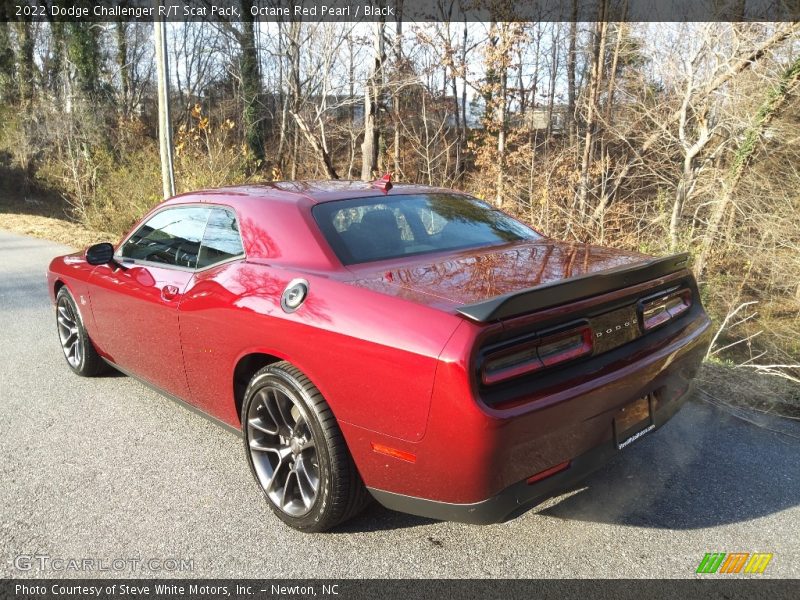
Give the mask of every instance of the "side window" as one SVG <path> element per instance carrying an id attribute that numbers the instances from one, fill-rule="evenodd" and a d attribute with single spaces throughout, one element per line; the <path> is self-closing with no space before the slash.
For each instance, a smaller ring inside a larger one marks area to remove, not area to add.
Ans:
<path id="1" fill-rule="evenodd" d="M 200 245 L 209 215 L 211 209 L 199 207 L 182 207 L 163 210 L 152 217 L 139 228 L 122 247 L 121 252 L 122 257 L 184 267 L 195 268 L 197 263 Z"/>
<path id="2" fill-rule="evenodd" d="M 244 254 L 237 221 L 233 212 L 224 209 L 216 208 L 211 210 L 200 250 L 197 268 L 203 268 Z"/>

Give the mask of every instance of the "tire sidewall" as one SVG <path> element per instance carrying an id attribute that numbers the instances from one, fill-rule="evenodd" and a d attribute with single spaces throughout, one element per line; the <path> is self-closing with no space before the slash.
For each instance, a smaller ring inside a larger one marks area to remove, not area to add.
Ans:
<path id="1" fill-rule="evenodd" d="M 59 336 L 59 344 L 62 349 L 62 355 L 70 369 L 78 374 L 83 374 L 86 368 L 88 336 L 85 329 L 82 316 L 72 294 L 66 286 L 62 286 L 56 296 L 56 319 L 58 328 L 58 305 L 63 302 L 69 303 L 77 321 L 78 333 L 81 343 L 81 352 L 80 361 L 77 367 L 73 366 L 67 358 Z"/>
<path id="2" fill-rule="evenodd" d="M 279 367 L 268 366 L 255 376 L 246 389 L 241 418 L 244 448 L 249 467 L 261 491 L 273 512 L 283 521 L 295 529 L 310 531 L 325 529 L 331 502 L 333 465 L 331 459 L 331 451 L 328 445 L 328 441 L 320 425 L 316 406 L 303 387 L 292 375 Z M 250 407 L 257 392 L 268 385 L 279 388 L 299 404 L 313 433 L 319 466 L 320 482 L 316 500 L 310 511 L 301 517 L 294 517 L 287 514 L 273 503 L 260 481 L 254 466 L 249 445 L 247 426 L 247 417 Z"/>

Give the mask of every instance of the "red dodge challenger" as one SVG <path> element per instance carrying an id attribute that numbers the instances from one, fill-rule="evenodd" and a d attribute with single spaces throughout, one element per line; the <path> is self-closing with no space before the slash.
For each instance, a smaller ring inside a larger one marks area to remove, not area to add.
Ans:
<path id="1" fill-rule="evenodd" d="M 387 178 L 374 182 L 289 182 L 201 191 L 177 196 L 155 207 L 116 247 L 106 243 L 52 260 L 47 279 L 56 306 L 58 335 L 69 366 L 77 375 L 92 376 L 112 365 L 242 434 L 247 462 L 274 513 L 286 523 L 302 531 L 324 531 L 356 515 L 372 497 L 390 509 L 441 519 L 487 524 L 506 519 L 574 483 L 634 441 L 665 423 L 682 404 L 709 344 L 709 324 L 684 254 L 658 259 L 635 253 L 550 239 L 475 198 L 451 190 L 412 185 L 394 185 Z"/>

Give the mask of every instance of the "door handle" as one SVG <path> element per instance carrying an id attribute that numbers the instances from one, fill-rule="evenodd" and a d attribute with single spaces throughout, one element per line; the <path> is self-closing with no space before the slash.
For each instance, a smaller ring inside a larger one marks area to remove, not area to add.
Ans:
<path id="1" fill-rule="evenodd" d="M 174 299 L 178 296 L 179 292 L 177 286 L 171 285 L 165 285 L 161 291 L 161 298 L 166 301 L 169 301 Z"/>

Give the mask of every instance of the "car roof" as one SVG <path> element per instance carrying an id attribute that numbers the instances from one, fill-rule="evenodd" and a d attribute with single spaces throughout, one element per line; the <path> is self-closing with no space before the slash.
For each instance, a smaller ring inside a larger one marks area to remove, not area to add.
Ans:
<path id="1" fill-rule="evenodd" d="M 271 263 L 318 271 L 348 271 L 338 259 L 314 221 L 310 209 L 317 204 L 329 201 L 376 197 L 398 197 L 411 194 L 434 193 L 465 194 L 448 189 L 421 185 L 395 184 L 386 192 L 377 183 L 359 181 L 337 180 L 333 181 L 292 181 L 242 185 L 195 191 L 175 196 L 159 204 L 152 212 L 168 206 L 197 203 L 217 204 L 230 207 L 237 211 L 243 243 L 249 261 L 265 260 Z"/>
<path id="2" fill-rule="evenodd" d="M 331 201 L 384 195 L 389 196 L 405 195 L 419 193 L 461 193 L 450 189 L 414 184 L 393 183 L 389 191 L 384 191 L 375 182 L 352 180 L 329 180 L 325 181 L 283 181 L 232 186 L 196 191 L 173 197 L 166 202 L 185 201 L 190 198 L 194 201 L 211 201 L 223 197 L 227 200 L 235 203 L 237 198 L 247 201 L 259 199 L 263 200 L 292 203 L 315 204 Z"/>

